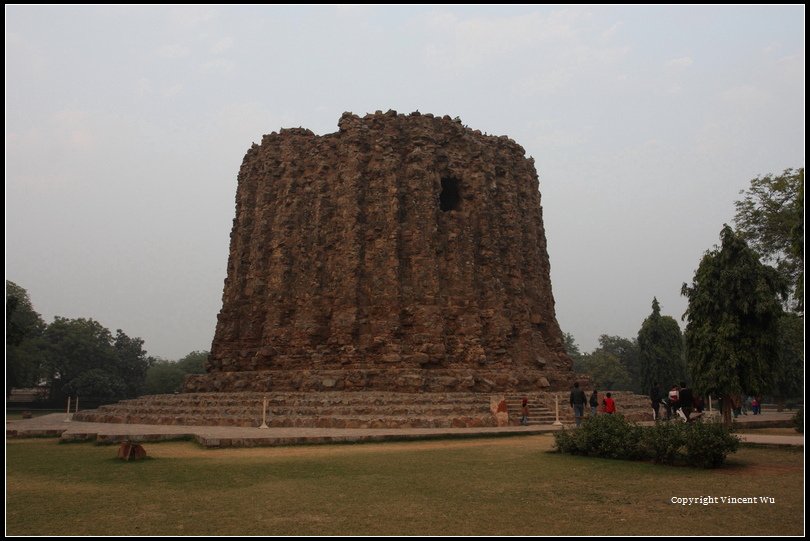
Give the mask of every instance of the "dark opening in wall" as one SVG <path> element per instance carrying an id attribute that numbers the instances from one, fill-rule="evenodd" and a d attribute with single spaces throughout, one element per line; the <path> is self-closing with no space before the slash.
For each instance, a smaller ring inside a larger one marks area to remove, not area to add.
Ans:
<path id="1" fill-rule="evenodd" d="M 441 178 L 442 190 L 439 197 L 440 203 L 440 209 L 445 212 L 458 209 L 461 200 L 459 192 L 459 181 L 453 177 Z"/>

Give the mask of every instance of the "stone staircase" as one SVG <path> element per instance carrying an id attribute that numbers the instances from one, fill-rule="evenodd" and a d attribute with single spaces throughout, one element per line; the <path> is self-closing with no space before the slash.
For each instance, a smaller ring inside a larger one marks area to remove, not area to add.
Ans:
<path id="1" fill-rule="evenodd" d="M 263 399 L 268 400 L 266 425 L 274 427 L 371 428 L 435 428 L 497 426 L 490 405 L 490 395 L 482 393 L 396 393 L 370 392 L 244 393 L 189 393 L 170 395 L 151 395 L 79 412 L 74 417 L 76 421 L 173 425 L 232 426 L 257 427 L 261 424 Z"/>
<path id="2" fill-rule="evenodd" d="M 652 409 L 649 397 L 643 395 L 635 394 L 629 391 L 610 391 L 616 403 L 617 411 L 630 421 L 653 421 L 653 416 Z M 662 405 L 660 413 L 664 413 L 665 409 Z M 600 393 L 603 397 L 605 393 Z"/>
<path id="3" fill-rule="evenodd" d="M 572 409 L 569 404 L 569 391 L 549 392 L 544 390 L 543 392 L 523 394 L 512 393 L 505 395 L 509 414 L 509 425 L 519 425 L 522 398 L 526 396 L 529 400 L 529 424 L 542 424 L 551 425 L 555 420 L 555 396 L 559 396 L 559 419 L 565 425 L 574 424 L 575 420 Z M 617 412 L 631 421 L 652 421 L 652 411 L 648 397 L 627 391 L 610 391 L 616 403 Z M 600 404 L 607 391 L 599 391 Z M 586 419 L 590 414 L 590 407 L 585 407 L 585 413 Z M 592 389 L 585 389 L 586 395 L 590 397 Z"/>
<path id="4" fill-rule="evenodd" d="M 509 416 L 509 426 L 519 426 L 522 413 L 522 400 L 525 396 L 528 400 L 528 425 L 549 425 L 555 422 L 555 414 L 553 408 L 553 400 L 549 409 L 547 397 L 541 397 L 538 393 L 516 394 L 511 393 L 505 395 Z"/>

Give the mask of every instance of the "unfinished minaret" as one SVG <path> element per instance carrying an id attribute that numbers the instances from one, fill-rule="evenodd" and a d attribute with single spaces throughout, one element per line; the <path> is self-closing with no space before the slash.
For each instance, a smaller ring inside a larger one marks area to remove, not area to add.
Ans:
<path id="1" fill-rule="evenodd" d="M 574 379 L 555 315 L 538 180 L 532 157 L 526 159 L 524 149 L 506 136 L 490 136 L 463 126 L 460 121 L 423 114 L 399 115 L 392 111 L 360 117 L 344 112 L 337 132 L 320 137 L 305 129 L 286 129 L 263 137 L 261 144 L 249 149 L 240 168 L 227 276 L 207 374 L 188 377 L 186 392 L 233 391 L 297 391 L 488 392 L 560 389 Z"/>

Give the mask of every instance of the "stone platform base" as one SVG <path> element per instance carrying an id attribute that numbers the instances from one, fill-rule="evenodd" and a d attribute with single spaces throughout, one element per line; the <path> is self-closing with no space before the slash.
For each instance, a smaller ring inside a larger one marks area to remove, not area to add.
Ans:
<path id="1" fill-rule="evenodd" d="M 145 396 L 77 413 L 74 418 L 78 421 L 89 422 L 168 425 L 256 427 L 261 426 L 263 401 L 267 399 L 266 424 L 271 427 L 368 428 L 437 428 L 519 426 L 522 396 L 529 398 L 529 425 L 549 425 L 555 422 L 555 397 L 559 397 L 559 418 L 562 423 L 573 423 L 572 411 L 568 404 L 568 392 L 536 392 L 532 393 L 420 392 L 413 393 L 358 391 L 322 391 L 318 392 L 216 392 Z M 651 414 L 645 398 L 627 393 L 614 393 L 619 411 L 633 420 L 648 420 Z"/>
<path id="2" fill-rule="evenodd" d="M 259 371 L 215 372 L 188 376 L 184 385 L 184 391 L 188 393 L 224 392 L 371 391 L 410 393 L 493 393 L 513 391 L 524 392 L 535 392 L 556 389 L 565 389 L 570 385 L 571 373 L 557 373 L 530 368 L 502 369 L 469 369 L 455 368 L 411 369 L 354 368 L 348 367 L 342 369 L 263 370 Z"/>
<path id="3" fill-rule="evenodd" d="M 271 427 L 372 428 L 432 428 L 505 426 L 518 424 L 520 415 L 520 399 L 518 395 L 475 393 L 295 392 L 275 392 L 269 393 L 238 392 L 234 393 L 190 393 L 146 396 L 80 412 L 75 415 L 76 421 L 141 424 L 256 427 L 261 425 L 263 400 L 267 399 L 266 424 Z M 554 420 L 553 397 L 546 393 L 534 393 L 529 395 L 531 407 L 530 424 L 551 424 Z"/>
<path id="4" fill-rule="evenodd" d="M 490 397 L 473 393 L 429 393 L 329 392 L 302 393 L 290 392 L 257 393 L 252 392 L 229 393 L 192 393 L 147 396 L 77 413 L 75 417 L 77 421 L 150 424 L 257 427 L 261 425 L 263 400 L 267 398 L 266 424 L 271 427 L 375 428 L 413 427 L 423 428 L 496 426 L 496 419 L 491 410 Z"/>

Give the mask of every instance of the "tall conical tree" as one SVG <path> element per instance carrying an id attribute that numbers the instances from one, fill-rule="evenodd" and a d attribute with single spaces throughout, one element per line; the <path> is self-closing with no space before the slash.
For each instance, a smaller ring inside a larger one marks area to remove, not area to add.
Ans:
<path id="1" fill-rule="evenodd" d="M 638 343 L 640 359 L 641 378 L 645 391 L 650 390 L 653 384 L 657 382 L 668 388 L 672 385 L 683 380 L 686 371 L 683 356 L 683 337 L 679 326 L 676 320 L 669 316 L 660 316 L 660 305 L 655 297 L 652 303 L 652 313 L 644 320 L 638 335 Z"/>
<path id="2" fill-rule="evenodd" d="M 688 298 L 688 307 L 684 317 L 688 319 L 685 335 L 687 363 L 694 388 L 700 393 L 710 393 L 723 399 L 723 419 L 729 425 L 731 421 L 731 400 L 738 400 L 741 394 L 758 394 L 768 389 L 772 360 L 778 357 L 778 322 L 782 312 L 780 298 L 786 297 L 786 287 L 775 270 L 761 263 L 758 256 L 727 224 L 721 231 L 721 247 L 707 252 L 703 257 L 693 279 L 692 285 L 683 284 L 682 294 Z"/>

